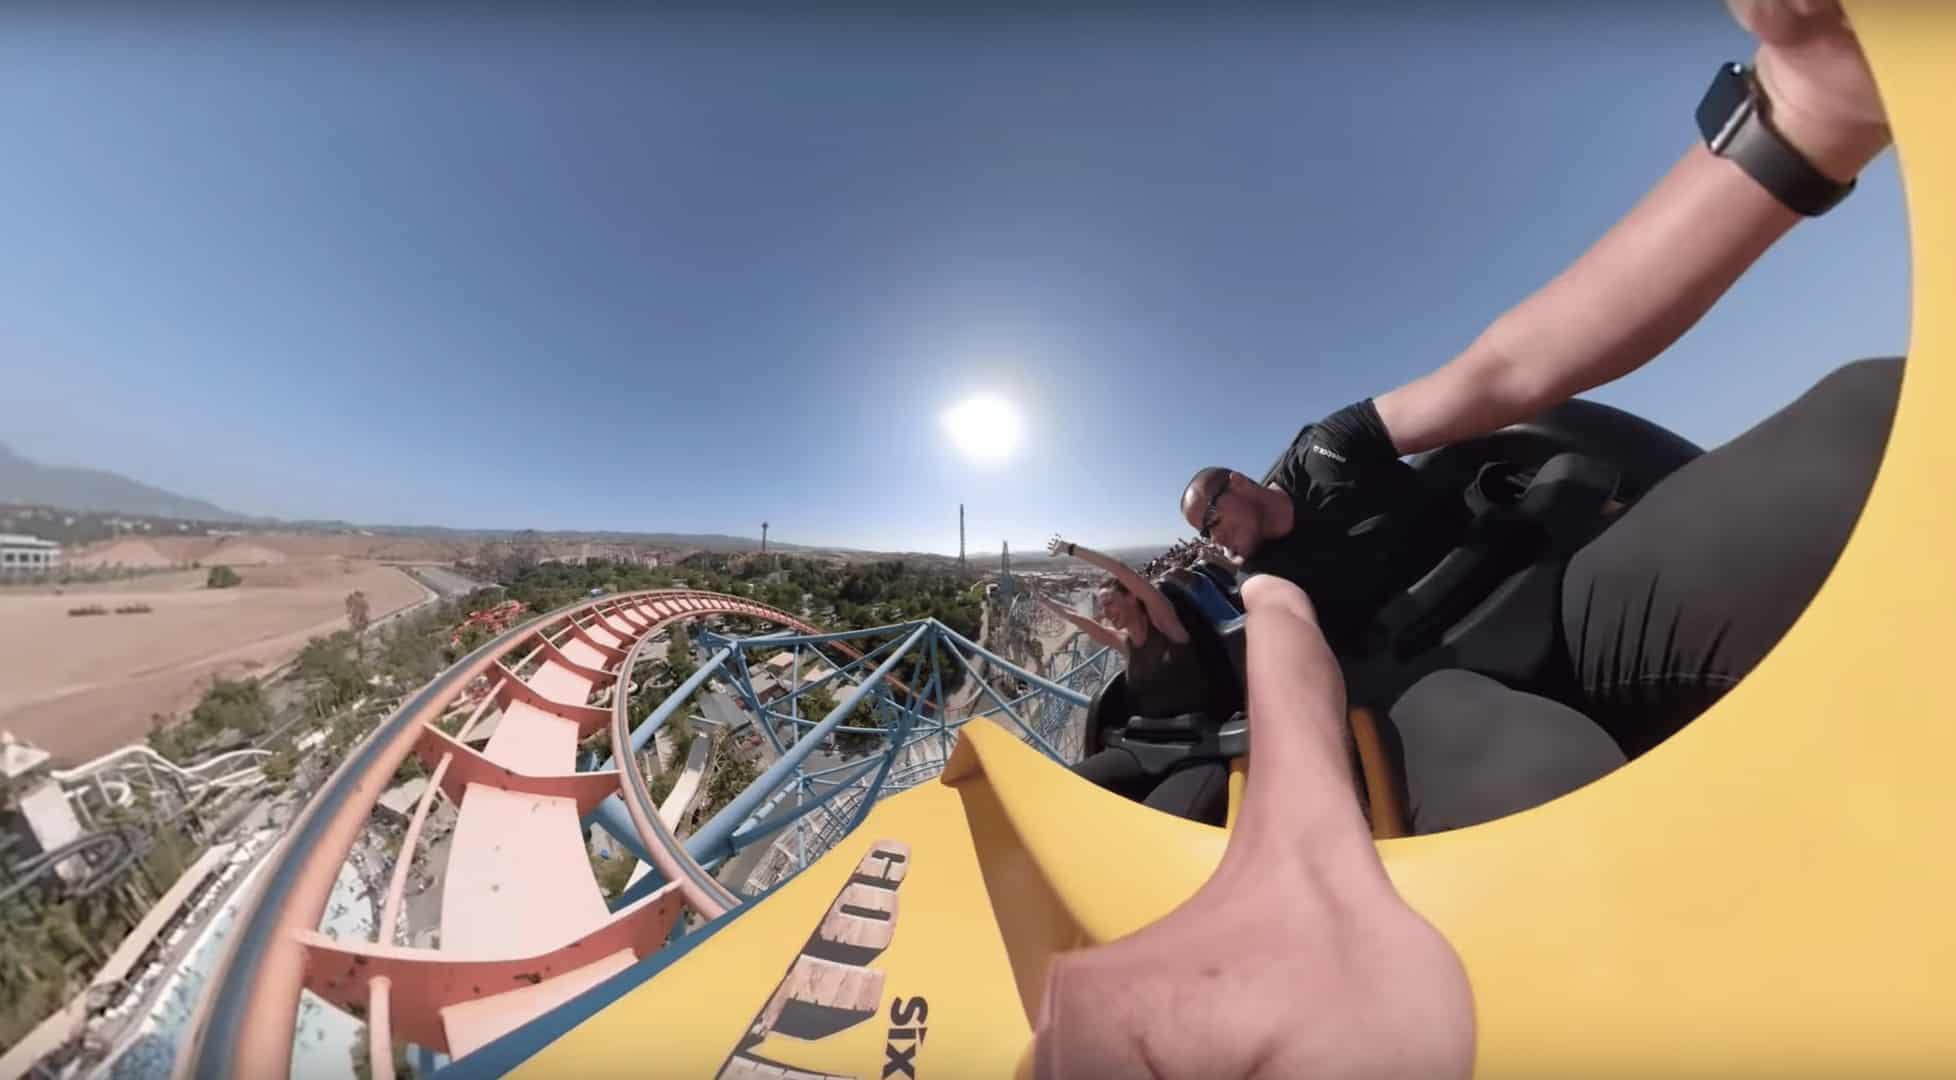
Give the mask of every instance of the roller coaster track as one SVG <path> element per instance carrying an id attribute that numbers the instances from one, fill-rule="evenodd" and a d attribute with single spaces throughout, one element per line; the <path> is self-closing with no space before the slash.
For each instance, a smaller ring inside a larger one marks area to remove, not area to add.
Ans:
<path id="1" fill-rule="evenodd" d="M 742 853 L 785 856 L 761 867 L 774 879 L 793 874 L 859 824 L 880 797 L 930 778 L 943 768 L 959 726 L 981 716 L 995 718 L 1049 755 L 1109 672 L 1104 653 L 1051 681 L 994 655 L 931 619 L 845 633 L 824 633 L 788 613 L 735 596 L 680 589 L 630 593 L 587 600 L 534 619 L 475 650 L 412 696 L 352 751 L 299 815 L 263 873 L 264 883 L 238 921 L 233 951 L 213 980 L 182 1064 L 199 1077 L 286 1075 L 301 989 L 368 1021 L 375 1076 L 392 1075 L 390 1047 L 400 1042 L 456 1060 L 665 946 L 687 911 L 708 920 L 749 903 L 715 868 L 738 876 Z M 713 682 L 728 687 L 747 710 L 744 724 L 765 739 L 759 776 L 682 841 L 659 817 L 638 762 L 639 750 Z M 335 940 L 315 930 L 334 880 L 393 772 L 411 755 L 430 768 L 429 785 L 404 834 L 373 942 Z M 439 949 L 395 945 L 405 879 L 437 792 L 458 808 L 442 885 Z M 706 660 L 634 727 L 630 719 L 636 670 L 673 624 L 729 617 L 758 621 L 781 629 L 740 638 L 707 628 L 697 635 Z M 615 898 L 604 897 L 590 868 L 584 832 L 595 824 L 652 868 Z M 763 700 L 749 675 L 750 663 L 785 651 L 797 658 L 785 696 Z M 872 740 L 881 750 L 851 762 L 828 757 L 837 734 Z M 579 744 L 604 731 L 610 736 L 611 759 L 579 772 Z M 837 703 L 822 717 L 802 716 L 801 704 L 817 687 L 829 687 Z M 880 715 L 879 728 L 845 724 L 866 701 Z M 947 687 L 977 680 L 978 699 L 963 708 Z M 804 659 L 819 671 L 802 680 Z"/>

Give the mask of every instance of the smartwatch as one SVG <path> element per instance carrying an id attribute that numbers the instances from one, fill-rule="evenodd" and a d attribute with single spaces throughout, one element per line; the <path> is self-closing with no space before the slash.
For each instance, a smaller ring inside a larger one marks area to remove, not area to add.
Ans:
<path id="1" fill-rule="evenodd" d="M 1721 65 L 1696 110 L 1696 120 L 1709 151 L 1734 162 L 1779 201 L 1793 211 L 1809 217 L 1819 216 L 1834 207 L 1855 187 L 1855 180 L 1840 184 L 1814 167 L 1774 130 L 1770 121 L 1770 106 L 1752 68 L 1733 61 Z"/>

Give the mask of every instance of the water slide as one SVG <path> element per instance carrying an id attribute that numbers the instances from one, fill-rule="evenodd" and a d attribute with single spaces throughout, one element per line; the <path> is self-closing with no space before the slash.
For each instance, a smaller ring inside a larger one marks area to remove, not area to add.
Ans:
<path id="1" fill-rule="evenodd" d="M 111 806 L 128 806 L 137 790 L 159 788 L 166 783 L 176 786 L 170 796 L 190 800 L 208 792 L 253 788 L 264 782 L 260 767 L 272 754 L 264 749 L 243 749 L 221 754 L 190 767 L 180 766 L 143 744 L 130 744 L 70 769 L 53 770 L 51 774 L 69 799 L 86 813 L 86 797 L 91 790 Z"/>
<path id="2" fill-rule="evenodd" d="M 179 1071 L 218 1078 L 284 1074 L 300 986 L 371 1016 L 377 1043 L 397 1039 L 448 1053 L 441 1077 L 645 1074 L 734 1077 L 1012 1075 L 1026 1048 L 1047 962 L 1058 953 L 1125 935 L 1168 912 L 1208 877 L 1227 834 L 1129 804 L 1076 780 L 1014 728 L 1015 715 L 966 723 L 939 775 L 865 807 L 832 848 L 764 897 L 736 896 L 710 878 L 714 845 L 671 840 L 625 752 L 609 774 L 565 772 L 577 735 L 610 722 L 615 746 L 641 736 L 577 695 L 616 672 L 652 625 L 734 601 L 695 594 L 638 594 L 559 612 L 466 658 L 390 719 L 326 785 L 276 856 Z M 1956 748 L 1943 675 L 1956 626 L 1956 597 L 1956 501 L 1947 497 L 1956 446 L 1956 311 L 1943 300 L 1956 291 L 1956 110 L 1945 91 L 1956 26 L 1937 5 L 1851 5 L 1894 124 L 1909 205 L 1915 294 L 1910 361 L 1887 455 L 1861 520 L 1828 581 L 1797 625 L 1752 676 L 1683 733 L 1598 783 L 1525 813 L 1446 834 L 1379 842 L 1397 889 L 1453 942 L 1473 984 L 1480 1075 L 1650 1074 L 1924 1075 L 1956 1067 L 1956 990 L 1942 961 L 1956 956 L 1956 861 L 1947 857 L 1956 801 L 1943 773 Z M 313 930 L 326 889 L 384 778 L 409 751 L 437 761 L 443 790 L 463 805 L 440 951 L 322 940 Z M 657 866 L 645 892 L 613 910 L 596 895 L 575 837 L 579 821 L 616 796 L 629 835 Z M 426 725 L 466 683 L 490 677 L 514 731 L 478 755 Z M 572 637 L 590 645 L 564 673 L 526 684 L 500 662 L 511 649 Z M 738 836 L 775 790 L 758 784 L 708 840 Z M 847 700 L 786 748 L 795 769 L 854 703 Z M 874 680 L 937 630 L 924 625 L 880 663 Z M 682 908 L 709 920 L 676 938 L 668 933 Z"/>
<path id="3" fill-rule="evenodd" d="M 692 806 L 700 791 L 704 775 L 712 756 L 713 741 L 697 737 L 690 746 L 680 773 L 665 800 L 659 805 L 658 818 L 667 831 L 675 831 L 681 818 Z"/>

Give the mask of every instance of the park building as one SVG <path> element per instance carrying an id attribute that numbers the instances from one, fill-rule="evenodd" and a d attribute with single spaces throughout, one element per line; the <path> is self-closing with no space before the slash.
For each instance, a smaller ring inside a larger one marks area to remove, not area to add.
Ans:
<path id="1" fill-rule="evenodd" d="M 0 576 L 43 575 L 59 571 L 61 565 L 61 550 L 59 544 L 27 535 L 15 534 L 0 534 Z"/>

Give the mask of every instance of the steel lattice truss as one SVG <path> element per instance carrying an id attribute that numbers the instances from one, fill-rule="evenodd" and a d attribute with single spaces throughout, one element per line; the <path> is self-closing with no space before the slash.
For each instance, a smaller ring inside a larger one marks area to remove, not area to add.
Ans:
<path id="1" fill-rule="evenodd" d="M 765 888 L 806 866 L 861 822 L 878 799 L 936 777 L 946 765 L 959 727 L 974 719 L 991 719 L 1008 726 L 1046 755 L 1067 763 L 1077 759 L 1085 706 L 1110 673 L 1111 656 L 1104 648 L 1082 656 L 1074 642 L 1063 655 L 1070 661 L 1058 679 L 1047 679 L 985 649 L 933 619 L 836 634 L 772 634 L 742 638 L 706 632 L 699 643 L 712 654 L 705 670 L 723 672 L 767 743 L 774 764 L 749 789 L 760 797 L 730 804 L 722 816 L 749 800 L 754 810 L 738 820 L 707 822 L 688 846 L 704 862 L 717 862 L 769 835 L 780 833 L 766 862 L 743 884 L 750 892 Z M 757 652 L 788 657 L 789 683 L 764 702 L 753 677 Z M 837 736 L 874 740 L 875 748 L 857 759 L 810 766 L 810 760 Z M 821 651 L 837 642 L 879 642 L 868 651 L 836 667 Z M 802 703 L 821 690 L 841 698 L 824 717 L 804 716 Z M 879 722 L 874 726 L 847 723 L 865 703 Z M 824 670 L 806 682 L 802 675 L 812 664 Z M 908 682 L 874 674 L 907 671 Z M 660 707 L 670 717 L 673 697 Z"/>
<path id="2" fill-rule="evenodd" d="M 1077 759 L 1086 706 L 1118 659 L 1073 639 L 1046 660 L 1047 678 L 929 619 L 829 634 L 791 614 L 736 596 L 671 588 L 588 599 L 506 631 L 432 680 L 347 754 L 292 825 L 238 921 L 239 946 L 213 980 L 207 1021 L 187 1045 L 193 1073 L 287 1074 L 300 990 L 368 1021 L 372 1046 L 411 1045 L 435 1058 L 465 1056 L 548 1000 L 503 990 L 562 978 L 577 986 L 667 946 L 688 915 L 711 920 L 750 903 L 754 893 L 797 873 L 864 820 L 879 799 L 936 778 L 967 722 L 996 722 L 1059 761 Z M 428 767 L 427 786 L 405 827 L 372 942 L 334 938 L 316 932 L 329 889 L 395 771 L 411 755 Z M 395 931 L 423 823 L 438 799 L 456 809 L 443 863 L 438 947 L 401 946 Z M 655 804 L 642 757 L 675 719 L 725 737 L 695 739 L 661 806 Z M 686 626 L 699 667 L 644 712 L 657 654 Z M 631 884 L 607 899 L 593 872 L 598 831 L 643 863 Z M 219 776 L 195 778 L 214 788 L 252 780 L 255 761 Z M 375 1054 L 375 1076 L 391 1075 L 390 1058 Z M 609 755 L 588 749 L 608 737 Z"/>

